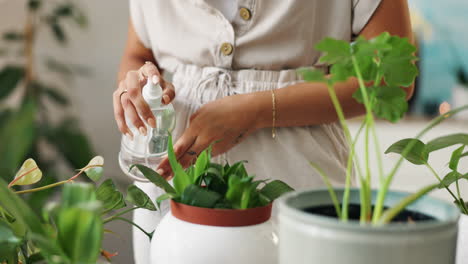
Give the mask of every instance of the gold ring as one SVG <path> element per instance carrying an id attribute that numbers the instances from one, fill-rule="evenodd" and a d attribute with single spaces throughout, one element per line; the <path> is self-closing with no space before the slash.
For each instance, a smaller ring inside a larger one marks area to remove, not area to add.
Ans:
<path id="1" fill-rule="evenodd" d="M 121 100 L 122 95 L 128 92 L 128 90 L 126 89 L 124 90 L 120 93 L 119 97 Z"/>

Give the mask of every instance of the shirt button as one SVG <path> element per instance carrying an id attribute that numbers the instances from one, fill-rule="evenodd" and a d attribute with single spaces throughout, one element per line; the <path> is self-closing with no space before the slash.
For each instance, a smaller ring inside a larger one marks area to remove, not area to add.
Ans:
<path id="1" fill-rule="evenodd" d="M 221 52 L 225 55 L 227 56 L 232 54 L 233 50 L 233 46 L 229 43 L 223 43 L 221 46 Z"/>
<path id="2" fill-rule="evenodd" d="M 244 7 L 242 7 L 241 9 L 240 7 L 239 13 L 240 17 L 244 20 L 247 21 L 251 19 L 251 14 L 250 10 Z"/>

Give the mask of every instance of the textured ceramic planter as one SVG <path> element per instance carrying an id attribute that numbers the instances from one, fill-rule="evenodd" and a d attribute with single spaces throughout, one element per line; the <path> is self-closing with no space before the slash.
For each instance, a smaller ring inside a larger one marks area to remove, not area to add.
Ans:
<path id="1" fill-rule="evenodd" d="M 464 215 L 462 214 L 460 218 L 459 225 L 459 232 L 457 250 L 457 264 L 468 264 L 468 215 Z"/>
<path id="2" fill-rule="evenodd" d="M 328 193 L 325 189 L 290 193 L 280 198 L 277 202 L 279 213 L 279 264 L 308 264 L 312 263 L 329 264 L 345 263 L 352 264 L 454 264 L 455 260 L 457 236 L 457 222 L 460 214 L 458 209 L 452 204 L 429 197 L 424 197 L 407 209 L 434 217 L 437 221 L 411 223 L 389 224 L 381 227 L 363 226 L 354 221 L 346 223 L 341 222 L 333 218 L 310 214 L 300 209 L 317 206 L 332 204 Z M 386 201 L 387 206 L 394 204 L 409 194 L 400 192 L 389 192 Z M 359 204 L 359 190 L 351 190 L 350 203 Z M 337 196 L 341 201 L 343 190 L 337 190 Z"/>
<path id="3" fill-rule="evenodd" d="M 242 210 L 211 209 L 189 206 L 171 201 L 171 211 L 163 218 L 155 231 L 151 245 L 151 264 L 208 264 L 212 263 L 231 264 L 271 264 L 277 262 L 277 239 L 273 232 L 273 227 L 270 220 L 271 214 L 271 204 L 265 207 Z"/>

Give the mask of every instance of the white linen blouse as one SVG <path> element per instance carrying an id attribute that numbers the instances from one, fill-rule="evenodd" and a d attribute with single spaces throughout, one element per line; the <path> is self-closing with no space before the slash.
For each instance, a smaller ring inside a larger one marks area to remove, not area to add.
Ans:
<path id="1" fill-rule="evenodd" d="M 152 50 L 160 67 L 172 73 L 179 64 L 189 64 L 201 67 L 209 66 L 235 70 L 243 69 L 274 70 L 291 69 L 314 65 L 321 54 L 312 47 L 325 36 L 350 41 L 363 29 L 382 0 L 237 0 L 238 12 L 231 23 L 219 10 L 203 0 L 130 0 L 131 19 L 136 32 L 144 46 Z"/>

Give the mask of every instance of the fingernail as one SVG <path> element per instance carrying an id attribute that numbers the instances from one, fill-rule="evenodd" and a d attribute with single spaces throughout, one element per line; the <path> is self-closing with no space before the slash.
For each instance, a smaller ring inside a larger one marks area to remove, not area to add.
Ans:
<path id="1" fill-rule="evenodd" d="M 140 133 L 144 135 L 145 137 L 147 135 L 147 131 L 146 131 L 145 127 L 140 127 L 139 129 Z"/>
<path id="2" fill-rule="evenodd" d="M 133 140 L 133 136 L 131 134 L 127 133 L 125 135 L 128 139 Z"/>
<path id="3" fill-rule="evenodd" d="M 148 123 L 152 128 L 156 128 L 156 123 L 154 118 L 148 118 L 147 123 L 148 121 Z"/>
<path id="4" fill-rule="evenodd" d="M 161 169 L 156 170 L 157 173 L 162 176 L 164 174 L 164 170 L 160 168 Z"/>
<path id="5" fill-rule="evenodd" d="M 159 77 L 156 75 L 155 74 L 152 78 L 152 82 L 155 84 L 159 83 Z"/>
<path id="6" fill-rule="evenodd" d="M 164 104 L 168 104 L 170 99 L 168 95 L 163 95 L 163 102 Z"/>

